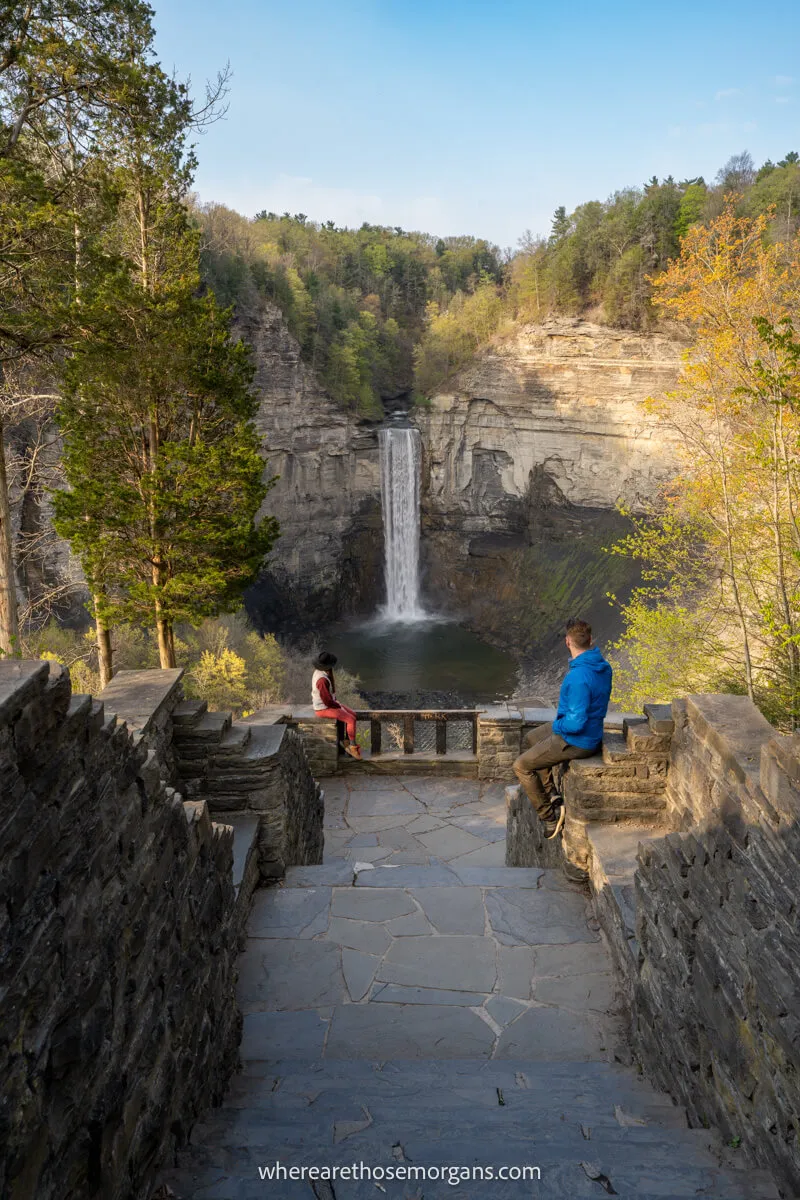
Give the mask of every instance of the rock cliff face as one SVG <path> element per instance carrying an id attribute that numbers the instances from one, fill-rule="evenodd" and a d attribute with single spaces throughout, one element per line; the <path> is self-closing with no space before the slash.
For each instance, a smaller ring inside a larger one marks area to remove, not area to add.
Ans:
<path id="1" fill-rule="evenodd" d="M 428 455 L 427 507 L 432 517 L 458 514 L 474 532 L 498 532 L 498 524 L 516 527 L 521 502 L 546 479 L 568 503 L 587 507 L 612 508 L 621 497 L 633 504 L 652 495 L 673 466 L 669 440 L 640 404 L 648 395 L 660 393 L 675 383 L 682 345 L 663 336 L 613 330 L 575 320 L 560 320 L 541 327 L 529 326 L 485 354 L 455 380 L 454 391 L 438 395 L 417 417 Z"/>
<path id="2" fill-rule="evenodd" d="M 263 507 L 280 521 L 281 534 L 264 575 L 247 597 L 251 617 L 268 628 L 290 630 L 329 621 L 341 615 L 372 610 L 379 603 L 383 587 L 379 452 L 376 425 L 361 422 L 355 414 L 346 413 L 323 392 L 312 370 L 301 361 L 299 346 L 286 327 L 278 308 L 267 304 L 260 314 L 239 327 L 243 337 L 252 345 L 257 368 L 255 384 L 261 399 L 256 423 L 263 438 L 267 459 L 267 473 L 279 476 Z"/>
<path id="3" fill-rule="evenodd" d="M 673 471 L 674 457 L 669 438 L 640 402 L 673 386 L 677 376 L 682 345 L 666 337 L 608 329 L 578 320 L 561 319 L 542 326 L 527 326 L 482 355 L 427 407 L 415 412 L 425 448 L 423 488 L 423 551 L 426 591 L 441 608 L 465 611 L 470 624 L 502 641 L 530 647 L 546 641 L 569 608 L 593 613 L 601 628 L 609 623 L 605 591 L 626 591 L 634 577 L 624 560 L 612 560 L 601 551 L 625 526 L 614 510 L 619 499 L 638 509 Z"/>
<path id="4" fill-rule="evenodd" d="M 439 609 L 458 615 L 472 627 L 507 645 L 542 649 L 568 607 L 592 612 L 601 630 L 608 617 L 605 591 L 624 593 L 634 579 L 630 564 L 602 553 L 625 526 L 614 507 L 621 498 L 637 509 L 674 470 L 670 439 L 640 403 L 675 384 L 682 345 L 664 336 L 612 330 L 577 320 L 563 319 L 521 329 L 483 354 L 441 394 L 413 414 L 423 437 L 422 552 L 426 594 Z M 261 400 L 258 421 L 268 456 L 268 471 L 280 477 L 265 506 L 280 519 L 282 534 L 266 572 L 247 600 L 253 616 L 271 629 L 299 630 L 357 612 L 373 612 L 384 594 L 379 452 L 376 427 L 342 411 L 322 390 L 276 308 L 267 306 L 241 330 L 254 349 Z"/>

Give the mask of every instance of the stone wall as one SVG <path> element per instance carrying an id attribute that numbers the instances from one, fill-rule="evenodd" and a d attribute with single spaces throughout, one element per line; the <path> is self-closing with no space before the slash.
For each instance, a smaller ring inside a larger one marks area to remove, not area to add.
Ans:
<path id="1" fill-rule="evenodd" d="M 258 880 L 280 879 L 289 865 L 306 865 L 321 862 L 323 850 L 323 797 L 299 738 L 284 722 L 288 714 L 281 707 L 263 709 L 237 722 L 229 711 L 208 711 L 206 701 L 184 700 L 181 682 L 182 670 L 119 671 L 99 698 L 125 721 L 134 738 L 156 753 L 165 777 L 187 798 L 207 801 L 210 812 L 239 827 L 235 818 L 256 817 Z"/>
<path id="2" fill-rule="evenodd" d="M 781 738 L 745 697 L 694 696 L 673 705 L 676 725 L 669 772 L 668 815 L 675 832 L 641 846 L 635 880 L 639 967 L 631 998 L 635 1047 L 648 1072 L 686 1106 L 695 1123 L 714 1123 L 729 1139 L 737 1139 L 792 1192 L 800 1190 L 800 934 L 798 927 L 797 882 L 800 875 L 800 738 Z"/>
<path id="3" fill-rule="evenodd" d="M 151 669 L 118 671 L 99 697 L 107 713 L 117 715 L 125 723 L 135 745 L 142 744 L 147 751 L 152 751 L 161 765 L 162 776 L 170 785 L 179 786 L 173 748 L 173 714 L 183 699 L 182 668 L 157 670 Z"/>
<path id="4" fill-rule="evenodd" d="M 302 740 L 306 757 L 315 778 L 324 778 L 336 774 L 340 764 L 339 740 L 341 733 L 339 727 L 340 723 L 331 719 L 322 719 L 315 717 L 312 706 L 301 706 L 294 709 L 288 718 Z"/>
<path id="5" fill-rule="evenodd" d="M 800 867 L 800 737 L 781 737 L 745 697 L 698 695 L 663 706 L 646 706 L 647 721 L 623 721 L 624 739 L 607 730 L 602 756 L 571 764 L 565 779 L 567 819 L 560 842 L 547 843 L 526 799 L 515 786 L 507 789 L 507 865 L 562 866 L 568 875 L 589 882 L 595 914 L 608 942 L 635 1053 L 647 1074 L 685 1107 L 694 1126 L 717 1126 L 725 1137 L 774 1174 L 789 1196 L 800 1191 L 800 940 L 796 893 Z M 641 788 L 650 793 L 645 810 Z"/>
<path id="6" fill-rule="evenodd" d="M 54 663 L 0 662 L 0 822 L 3 831 L 0 879 L 0 1072 L 4 1081 L 0 1106 L 0 1194 L 14 1200 L 61 1200 L 65 1197 L 123 1200 L 146 1193 L 148 1181 L 173 1144 L 182 1140 L 199 1112 L 220 1098 L 236 1062 L 240 1020 L 234 993 L 236 942 L 231 829 L 213 824 L 203 801 L 186 805 L 164 781 L 156 754 L 89 696 L 72 696 L 68 674 Z"/>

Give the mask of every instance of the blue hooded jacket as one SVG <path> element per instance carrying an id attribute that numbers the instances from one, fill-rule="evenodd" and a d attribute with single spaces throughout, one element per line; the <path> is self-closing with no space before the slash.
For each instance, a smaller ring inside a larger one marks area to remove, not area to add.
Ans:
<path id="1" fill-rule="evenodd" d="M 572 658 L 560 691 L 557 717 L 553 724 L 553 731 L 570 744 L 586 749 L 598 748 L 603 738 L 603 723 L 608 707 L 612 685 L 612 668 L 595 646 Z"/>

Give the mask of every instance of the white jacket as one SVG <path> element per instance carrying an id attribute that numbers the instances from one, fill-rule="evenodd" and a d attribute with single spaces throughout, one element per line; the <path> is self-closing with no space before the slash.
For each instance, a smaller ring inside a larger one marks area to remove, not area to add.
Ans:
<path id="1" fill-rule="evenodd" d="M 311 692 L 312 704 L 315 711 L 326 709 L 329 705 L 321 696 L 318 688 L 318 684 L 321 679 L 325 680 L 335 700 L 335 695 L 332 690 L 331 686 L 331 682 L 327 672 L 318 669 L 313 672 Z"/>

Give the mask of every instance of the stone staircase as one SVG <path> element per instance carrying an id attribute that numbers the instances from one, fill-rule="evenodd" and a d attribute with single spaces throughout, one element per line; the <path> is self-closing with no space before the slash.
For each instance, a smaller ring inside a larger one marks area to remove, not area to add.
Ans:
<path id="1" fill-rule="evenodd" d="M 401 1200 L 522 1200 L 598 1200 L 605 1195 L 641 1200 L 702 1196 L 710 1200 L 778 1200 L 769 1175 L 748 1167 L 708 1129 L 688 1129 L 685 1111 L 648 1085 L 631 1065 L 614 1007 L 610 958 L 587 906 L 585 891 L 551 869 L 472 866 L 463 861 L 463 820 L 489 811 L 489 787 L 470 782 L 358 777 L 340 781 L 327 823 L 341 837 L 351 832 L 354 857 L 363 841 L 406 830 L 411 839 L 436 835 L 438 855 L 421 864 L 374 866 L 351 857 L 288 870 L 284 884 L 257 891 L 240 966 L 239 999 L 244 1013 L 243 1070 L 234 1080 L 223 1106 L 194 1128 L 189 1144 L 159 1182 L 181 1200 L 261 1200 L 270 1194 L 285 1200 L 364 1200 L 383 1195 Z M 538 1169 L 540 1177 L 497 1179 L 499 1167 Z M 309 1167 L 346 1169 L 335 1179 L 309 1175 Z M 620 864 L 607 856 L 605 867 L 611 880 Z"/>
<path id="2" fill-rule="evenodd" d="M 252 858 L 246 879 L 280 878 L 288 863 L 308 861 L 321 857 L 322 845 L 319 830 L 323 800 L 320 787 L 311 778 L 297 735 L 271 711 L 265 710 L 236 722 L 229 712 L 209 712 L 205 701 L 182 701 L 172 712 L 172 753 L 182 792 L 188 797 L 204 800 L 217 820 L 234 826 L 246 863 Z M 286 743 L 294 738 L 297 742 L 293 750 Z"/>
<path id="3" fill-rule="evenodd" d="M 765 1172 L 723 1166 L 724 1155 L 708 1131 L 687 1129 L 685 1114 L 626 1070 L 600 1063 L 569 1064 L 479 1060 L 347 1062 L 274 1060 L 256 1072 L 251 1064 L 237 1079 L 222 1110 L 193 1134 L 198 1146 L 180 1159 L 193 1162 L 165 1176 L 176 1195 L 186 1200 L 261 1200 L 270 1193 L 284 1200 L 367 1200 L 381 1194 L 406 1200 L 430 1200 L 451 1195 L 456 1200 L 514 1200 L 542 1195 L 550 1200 L 596 1200 L 608 1194 L 629 1200 L 669 1200 L 701 1196 L 709 1200 L 777 1200 L 778 1192 Z M 506 1180 L 482 1178 L 452 1184 L 446 1178 L 387 1178 L 389 1168 L 463 1168 L 536 1168 L 540 1175 Z M 384 1168 L 376 1177 L 326 1182 L 297 1179 L 271 1183 L 259 1179 L 259 1167 L 275 1169 L 277 1162 L 287 1170 L 311 1166 Z"/>
<path id="4" fill-rule="evenodd" d="M 568 877 L 582 882 L 598 881 L 603 870 L 595 852 L 596 834 L 605 827 L 614 829 L 613 842 L 633 848 L 622 876 L 613 882 L 614 895 L 621 900 L 632 879 L 632 866 L 639 841 L 664 834 L 668 759 L 673 723 L 669 706 L 646 704 L 643 718 L 625 717 L 618 730 L 606 728 L 601 752 L 594 756 L 573 761 L 558 774 L 565 798 L 566 818 L 563 837 L 550 842 L 543 840 L 542 829 L 526 796 L 516 784 L 505 789 L 509 832 L 506 861 L 509 866 L 537 865 L 562 869 Z"/>
<path id="5" fill-rule="evenodd" d="M 668 706 L 646 705 L 644 718 L 623 720 L 622 733 L 605 732 L 601 754 L 571 763 L 564 779 L 564 794 L 569 814 L 578 819 L 604 822 L 660 822 L 665 806 L 668 756 L 673 724 Z"/>

